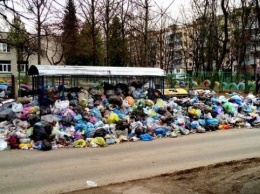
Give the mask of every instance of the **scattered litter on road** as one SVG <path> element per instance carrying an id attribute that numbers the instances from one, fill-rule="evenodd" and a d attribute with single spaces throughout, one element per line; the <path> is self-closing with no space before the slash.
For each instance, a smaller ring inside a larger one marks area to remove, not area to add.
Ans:
<path id="1" fill-rule="evenodd" d="M 97 183 L 93 181 L 89 180 L 86 181 L 88 187 L 96 187 L 97 185 Z"/>

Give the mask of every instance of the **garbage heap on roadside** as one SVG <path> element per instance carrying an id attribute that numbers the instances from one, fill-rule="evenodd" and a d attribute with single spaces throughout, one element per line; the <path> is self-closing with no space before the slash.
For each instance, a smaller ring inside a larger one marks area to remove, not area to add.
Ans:
<path id="1" fill-rule="evenodd" d="M 210 90 L 193 90 L 189 92 L 189 96 L 184 98 L 170 97 L 165 97 L 156 89 L 148 89 L 137 85 L 135 86 L 127 86 L 126 91 L 119 87 L 115 88 L 105 88 L 98 86 L 92 87 L 87 90 L 82 88 L 77 88 L 77 90 L 68 90 L 61 96 L 61 92 L 54 88 L 46 92 L 45 98 L 49 100 L 45 106 L 40 106 L 37 99 L 30 97 L 17 98 L 17 100 L 11 99 L 2 102 L 0 108 L 0 150 L 9 149 L 32 149 L 45 151 L 54 149 L 65 148 L 105 147 L 109 145 L 132 141 L 151 141 L 157 138 L 163 138 L 165 137 L 174 138 L 195 133 L 205 133 L 210 131 L 225 130 L 232 128 L 244 128 L 259 127 L 260 123 L 260 98 L 251 94 L 244 97 L 237 93 L 231 93 L 225 96 L 217 96 L 215 92 Z M 56 98 L 48 99 L 55 94 Z"/>

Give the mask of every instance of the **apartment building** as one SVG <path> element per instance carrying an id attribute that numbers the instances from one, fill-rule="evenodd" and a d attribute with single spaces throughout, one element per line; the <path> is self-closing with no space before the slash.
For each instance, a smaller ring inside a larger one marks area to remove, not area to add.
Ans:
<path id="1" fill-rule="evenodd" d="M 250 29 L 247 30 L 250 31 L 250 37 L 247 42 L 246 48 L 245 59 L 245 64 L 248 65 L 249 65 L 249 70 L 250 72 L 255 74 L 258 73 L 258 74 L 260 73 L 258 69 L 259 69 L 260 61 L 260 35 L 258 23 L 257 21 L 253 21 L 253 24 Z"/>
<path id="2" fill-rule="evenodd" d="M 198 18 L 198 24 L 195 20 L 191 25 L 175 25 L 169 26 L 166 35 L 166 57 L 168 57 L 168 65 L 165 70 L 169 73 L 189 73 L 196 65 L 200 66 L 199 71 L 203 71 L 203 67 L 210 67 L 212 72 L 216 67 L 216 63 L 215 59 L 222 51 L 221 39 L 225 36 L 221 37 L 221 33 L 223 33 L 223 24 L 224 20 L 223 16 L 218 16 L 219 28 L 214 30 L 218 31 L 219 41 L 216 45 L 218 45 L 219 49 L 211 48 L 211 52 L 215 52 L 214 56 L 205 61 L 207 54 L 208 39 L 203 39 L 196 49 L 196 42 L 191 38 L 196 31 L 198 35 L 200 29 L 198 25 L 202 25 Z M 252 11 L 248 21 L 247 21 L 245 40 L 241 40 L 241 35 L 237 39 L 234 35 L 234 31 L 242 32 L 242 26 L 241 15 L 238 14 L 237 18 L 229 21 L 229 41 L 227 45 L 227 50 L 226 55 L 222 63 L 223 63 L 221 70 L 235 72 L 238 70 L 246 71 L 248 74 L 255 75 L 260 73 L 260 31 L 256 14 Z M 201 60 L 196 64 L 193 51 L 196 51 L 198 55 L 206 57 L 202 60 Z M 246 50 L 240 45 L 246 43 Z M 205 24 L 204 28 L 209 32 L 205 33 L 210 33 Z M 238 64 L 240 61 L 243 55 L 242 64 Z M 208 38 L 211 34 L 207 34 Z M 234 16 L 235 14 L 236 10 L 234 10 Z"/>
<path id="3" fill-rule="evenodd" d="M 166 45 L 166 55 L 168 59 L 168 64 L 166 68 L 167 73 L 185 73 L 189 72 L 192 68 L 191 47 L 191 41 L 189 37 L 189 34 L 191 29 L 189 26 L 177 25 L 171 25 L 173 26 L 169 26 L 169 27 L 166 34 L 166 41 L 165 39 Z"/>
<path id="4" fill-rule="evenodd" d="M 25 76 L 26 74 L 26 69 L 31 65 L 39 64 L 38 63 L 37 53 L 33 53 L 29 56 L 27 61 L 26 57 L 20 61 L 20 73 L 18 70 L 18 62 L 16 48 L 7 43 L 6 39 L 7 37 L 7 32 L 0 32 L 0 79 L 5 80 L 5 81 L 10 79 L 12 75 L 17 79 L 19 72 L 21 77 Z M 57 46 L 57 43 L 52 39 L 48 38 L 42 38 L 42 49 L 43 51 L 41 57 L 41 64 L 48 65 L 52 65 L 56 62 L 54 61 L 61 61 L 58 64 L 62 65 L 64 64 L 63 60 L 61 60 L 62 55 L 61 51 L 60 46 Z M 22 48 L 24 49 L 21 49 L 22 55 L 23 54 L 28 57 L 27 52 L 28 52 L 26 48 Z"/>

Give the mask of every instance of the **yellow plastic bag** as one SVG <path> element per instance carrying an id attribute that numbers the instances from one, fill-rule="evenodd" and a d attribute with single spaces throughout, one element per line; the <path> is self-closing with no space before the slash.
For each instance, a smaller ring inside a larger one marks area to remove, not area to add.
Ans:
<path id="1" fill-rule="evenodd" d="M 88 102 L 87 103 L 87 99 L 81 99 L 79 102 L 80 106 L 85 107 L 86 106 Z"/>
<path id="2" fill-rule="evenodd" d="M 155 110 L 148 107 L 144 108 L 143 109 L 144 113 L 150 117 L 155 117 L 157 114 Z"/>
<path id="3" fill-rule="evenodd" d="M 160 98 L 156 100 L 156 102 L 155 106 L 164 107 L 165 103 L 161 98 Z"/>
<path id="4" fill-rule="evenodd" d="M 111 113 L 108 117 L 107 121 L 109 125 L 110 124 L 114 124 L 117 123 L 120 119 L 116 113 Z"/>
<path id="5" fill-rule="evenodd" d="M 20 144 L 19 145 L 19 149 L 29 149 L 33 146 L 32 145 L 31 143 L 22 143 Z"/>
<path id="6" fill-rule="evenodd" d="M 82 148 L 86 147 L 86 141 L 83 139 L 79 139 L 74 142 L 74 147 L 77 148 Z"/>
<path id="7" fill-rule="evenodd" d="M 150 107 L 154 106 L 154 102 L 152 100 L 148 99 L 145 100 L 145 105 L 149 106 Z"/>
<path id="8" fill-rule="evenodd" d="M 192 108 L 191 107 L 188 111 L 189 114 L 191 115 L 200 117 L 201 115 L 201 110 Z"/>
<path id="9" fill-rule="evenodd" d="M 106 146 L 106 142 L 105 142 L 104 138 L 100 137 L 98 137 L 94 138 L 92 141 L 91 139 L 90 145 L 96 144 L 97 145 L 101 147 L 102 147 Z"/>

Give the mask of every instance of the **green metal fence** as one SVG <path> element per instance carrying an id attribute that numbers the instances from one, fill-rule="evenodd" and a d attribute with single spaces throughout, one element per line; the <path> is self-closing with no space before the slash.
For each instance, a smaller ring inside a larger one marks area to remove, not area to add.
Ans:
<path id="1" fill-rule="evenodd" d="M 246 92 L 255 91 L 255 86 L 256 88 L 254 74 L 250 73 L 238 72 L 225 72 L 221 71 L 217 72 L 211 71 L 201 71 L 197 72 L 193 72 L 189 74 L 168 74 L 166 80 L 166 87 L 177 87 L 181 81 L 186 83 L 186 88 L 197 88 L 195 87 L 209 88 L 213 89 L 218 92 L 233 91 L 242 91 Z"/>
<path id="2" fill-rule="evenodd" d="M 254 75 L 248 73 L 234 72 L 209 72 L 205 71 L 207 72 L 193 72 L 191 76 L 193 80 L 195 80 L 200 83 L 201 83 L 208 79 L 208 80 L 212 80 L 214 75 L 216 76 L 217 73 L 218 82 L 234 83 L 232 82 L 237 83 L 247 80 L 254 80 Z"/>

